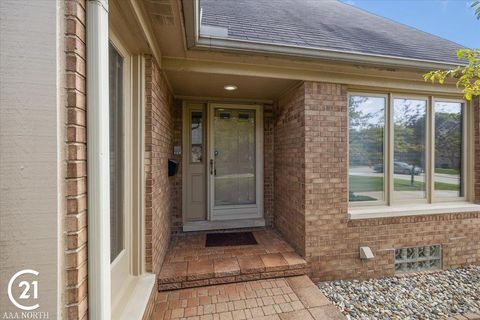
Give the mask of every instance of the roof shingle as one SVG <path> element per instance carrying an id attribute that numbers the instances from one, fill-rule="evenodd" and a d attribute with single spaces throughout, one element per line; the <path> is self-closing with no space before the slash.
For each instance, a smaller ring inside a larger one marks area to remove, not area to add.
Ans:
<path id="1" fill-rule="evenodd" d="M 336 0 L 200 0 L 202 11 L 202 25 L 228 28 L 228 39 L 256 41 L 271 44 L 300 46 L 314 49 L 337 50 L 346 52 L 379 55 L 453 63 L 459 63 L 455 52 L 462 47 L 455 43 L 413 28 L 367 12 Z"/>

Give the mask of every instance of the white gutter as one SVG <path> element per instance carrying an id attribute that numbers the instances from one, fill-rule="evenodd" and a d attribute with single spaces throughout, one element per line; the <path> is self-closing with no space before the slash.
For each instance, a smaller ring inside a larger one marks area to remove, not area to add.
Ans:
<path id="1" fill-rule="evenodd" d="M 435 69 L 450 69 L 462 64 L 460 63 L 453 63 L 393 56 L 376 54 L 371 54 L 360 52 L 353 52 L 331 49 L 314 48 L 302 46 L 274 44 L 260 41 L 239 40 L 220 37 L 201 35 L 200 31 L 199 6 L 199 0 L 190 1 L 184 0 L 183 2 L 185 18 L 193 20 L 193 25 L 186 21 L 185 28 L 187 38 L 187 42 L 191 48 L 210 50 L 218 50 L 238 52 L 245 52 L 262 54 L 277 55 L 327 60 L 386 67 L 396 67 L 414 69 L 418 69 L 427 71 Z"/>
<path id="2" fill-rule="evenodd" d="M 88 301 L 89 319 L 96 320 L 106 320 L 111 319 L 111 292 L 110 259 L 110 214 L 109 125 L 109 87 L 108 64 L 109 48 L 108 25 L 108 0 L 87 0 L 87 103 L 88 109 L 87 116 L 88 128 L 87 132 L 88 158 L 88 290 Z"/>
<path id="3" fill-rule="evenodd" d="M 451 63 L 400 57 L 354 52 L 349 52 L 331 49 L 322 49 L 291 45 L 271 44 L 259 41 L 238 40 L 221 38 L 198 35 L 194 48 L 210 50 L 212 49 L 263 54 L 271 54 L 298 57 L 347 62 L 359 64 L 381 66 L 398 67 L 427 70 L 440 69 L 450 69 L 461 64 Z"/>

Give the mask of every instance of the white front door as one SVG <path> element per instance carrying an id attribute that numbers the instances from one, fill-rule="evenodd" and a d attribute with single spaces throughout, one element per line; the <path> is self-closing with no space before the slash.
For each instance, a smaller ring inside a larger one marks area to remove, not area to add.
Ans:
<path id="1" fill-rule="evenodd" d="M 208 128 L 208 167 L 207 171 L 208 181 L 208 212 L 209 220 L 229 220 L 255 218 L 263 218 L 263 111 L 260 106 L 249 105 L 209 104 L 208 109 L 209 124 Z"/>

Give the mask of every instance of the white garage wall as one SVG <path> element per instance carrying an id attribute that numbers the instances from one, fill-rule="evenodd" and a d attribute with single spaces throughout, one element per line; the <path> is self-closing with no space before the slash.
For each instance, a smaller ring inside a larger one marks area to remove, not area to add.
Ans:
<path id="1" fill-rule="evenodd" d="M 59 36 L 63 34 L 63 1 L 47 0 L 26 1 L 20 0 L 0 0 L 0 7 L 0 274 L 0 317 L 4 317 L 4 312 L 19 312 L 23 311 L 13 305 L 6 294 L 8 283 L 12 275 L 23 269 L 33 269 L 39 272 L 37 279 L 34 275 L 23 275 L 14 284 L 14 296 L 24 305 L 40 304 L 33 312 L 49 312 L 49 319 L 58 319 L 57 314 L 60 296 L 58 288 L 62 286 L 58 276 L 61 259 L 59 247 L 63 245 L 60 226 L 63 209 L 61 176 L 63 135 L 63 111 L 59 108 L 62 97 L 63 78 L 58 71 L 64 70 L 63 57 L 63 40 L 59 41 Z M 38 300 L 33 299 L 33 289 L 29 293 L 31 298 L 23 300 L 17 298 L 22 290 L 18 286 L 20 280 L 38 281 Z"/>

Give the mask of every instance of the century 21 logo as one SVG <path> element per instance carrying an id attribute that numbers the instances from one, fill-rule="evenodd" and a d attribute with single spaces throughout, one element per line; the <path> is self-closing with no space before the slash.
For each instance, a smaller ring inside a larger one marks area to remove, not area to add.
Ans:
<path id="1" fill-rule="evenodd" d="M 25 269 L 18 272 L 13 275 L 9 282 L 8 287 L 8 296 L 11 302 L 17 307 L 23 310 L 29 311 L 37 309 L 40 305 L 38 303 L 30 306 L 26 306 L 18 302 L 14 296 L 12 290 L 15 280 L 19 277 L 25 274 L 31 274 L 35 276 L 35 277 L 39 275 L 39 272 L 34 270 L 29 269 Z M 30 299 L 33 294 L 33 299 L 38 299 L 38 281 L 34 280 L 29 282 L 24 280 L 19 282 L 18 287 L 23 289 L 21 293 L 17 299 L 22 300 Z"/>

